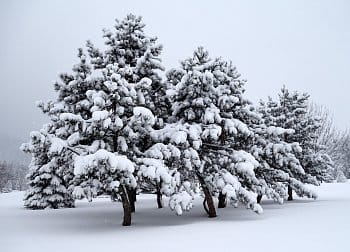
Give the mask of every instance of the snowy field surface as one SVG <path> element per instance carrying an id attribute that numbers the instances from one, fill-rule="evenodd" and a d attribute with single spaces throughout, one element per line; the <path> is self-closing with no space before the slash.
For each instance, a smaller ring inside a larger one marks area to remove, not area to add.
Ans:
<path id="1" fill-rule="evenodd" d="M 117 202 L 113 203 L 107 198 L 100 198 L 91 203 L 84 201 L 78 201 L 75 209 L 45 210 L 27 210 L 23 208 L 22 200 L 23 192 L 0 194 L 0 252 L 63 251 L 97 251 L 178 251 L 284 251 L 310 251 L 350 251 L 349 237 L 350 233 L 350 183 L 342 184 L 324 184 L 317 189 L 319 196 L 318 200 L 299 199 L 279 205 L 270 201 L 263 201 L 264 214 L 258 215 L 241 207 L 237 208 L 229 207 L 225 209 L 218 209 L 218 217 L 213 219 L 207 218 L 199 198 L 191 212 L 185 212 L 183 216 L 176 216 L 168 208 L 156 209 L 155 195 L 143 195 L 138 197 L 136 213 L 133 217 L 132 227 L 121 227 L 122 214 L 121 203 Z"/>

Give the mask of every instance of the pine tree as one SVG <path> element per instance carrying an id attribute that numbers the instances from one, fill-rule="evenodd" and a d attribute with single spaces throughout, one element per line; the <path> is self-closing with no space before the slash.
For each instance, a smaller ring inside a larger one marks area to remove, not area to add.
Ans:
<path id="1" fill-rule="evenodd" d="M 318 136 L 317 134 L 318 130 L 321 126 L 320 118 L 315 117 L 308 113 L 309 101 L 309 94 L 300 94 L 297 92 L 290 93 L 287 88 L 283 87 L 279 95 L 280 105 L 282 109 L 282 112 L 286 119 L 287 120 L 277 122 L 284 127 L 293 129 L 295 133 L 286 137 L 286 142 L 298 142 L 302 149 L 302 153 L 298 157 L 306 173 L 316 178 L 320 182 L 328 180 L 332 169 L 332 162 L 329 156 L 323 152 L 324 148 L 318 142 Z M 309 182 L 309 178 L 305 177 L 303 182 Z"/>
<path id="2" fill-rule="evenodd" d="M 288 184 L 287 188 L 288 200 L 293 200 L 292 191 L 294 190 L 300 196 L 305 196 L 314 198 L 318 197 L 315 193 L 307 189 L 303 184 L 308 183 L 318 185 L 320 181 L 328 179 L 332 165 L 332 161 L 326 154 L 322 153 L 322 147 L 317 142 L 317 137 L 316 132 L 320 125 L 317 118 L 312 117 L 308 112 L 308 103 L 309 95 L 305 94 L 299 94 L 298 92 L 290 93 L 284 86 L 279 95 L 279 101 L 275 102 L 270 98 L 266 104 L 262 104 L 259 111 L 262 112 L 264 123 L 268 126 L 267 131 L 272 129 L 272 136 L 266 132 L 267 142 L 274 144 L 269 147 L 278 144 L 279 147 L 271 152 L 275 155 L 278 153 L 278 157 L 274 157 L 275 161 L 271 160 L 267 162 L 259 173 L 261 177 L 270 176 L 265 180 L 269 188 L 278 188 L 277 193 L 274 198 L 279 201 L 283 196 L 283 187 L 277 186 L 275 182 L 284 184 Z M 264 150 L 265 147 L 259 146 L 262 160 L 269 160 L 269 158 Z M 283 175 L 280 170 L 288 174 Z M 286 157 L 286 161 L 281 161 Z M 275 169 L 269 171 L 271 167 Z M 277 168 L 279 175 L 276 174 Z"/>
<path id="3" fill-rule="evenodd" d="M 30 142 L 22 145 L 21 149 L 26 152 L 32 154 L 32 160 L 29 166 L 29 173 L 27 176 L 29 183 L 29 187 L 25 195 L 24 201 L 27 208 L 36 209 L 74 207 L 74 201 L 71 194 L 68 190 L 69 180 L 67 177 L 68 163 L 64 158 L 68 157 L 63 154 L 64 150 L 61 148 L 60 141 L 49 136 L 45 128 L 39 132 L 37 131 L 32 132 Z"/>
<path id="4" fill-rule="evenodd" d="M 67 149 L 71 145 L 76 145 L 77 134 L 73 134 L 79 126 L 79 118 L 86 116 L 89 112 L 84 105 L 86 103 L 85 92 L 89 89 L 87 79 L 91 72 L 82 49 L 78 49 L 78 53 L 79 63 L 73 66 L 73 74 L 64 73 L 60 75 L 60 81 L 54 84 L 55 91 L 57 92 L 58 96 L 56 101 L 49 101 L 45 103 L 41 101 L 37 102 L 37 106 L 49 117 L 50 123 L 46 124 L 40 132 L 33 132 L 29 143 L 22 146 L 23 151 L 32 154 L 32 161 L 30 165 L 30 172 L 28 176 L 29 182 L 29 188 L 25 198 L 25 205 L 30 208 L 36 209 L 49 207 L 53 208 L 62 207 L 72 207 L 74 203 L 71 192 L 69 188 L 72 184 L 73 178 L 73 153 Z M 56 154 L 50 150 L 52 143 L 58 143 L 63 144 L 62 149 Z M 49 183 L 54 183 L 54 187 L 60 189 L 53 189 L 47 188 Z M 55 194 L 57 190 L 58 195 L 55 203 Z M 62 142 L 65 139 L 68 143 Z"/>
<path id="5" fill-rule="evenodd" d="M 290 135 L 294 134 L 294 130 L 276 126 L 276 123 L 281 115 L 281 109 L 279 105 L 270 98 L 267 103 L 260 102 L 259 112 L 262 114 L 262 119 L 261 123 L 257 125 L 255 132 L 259 137 L 258 137 L 253 149 L 253 154 L 259 162 L 259 166 L 256 170 L 256 175 L 261 181 L 263 186 L 263 190 L 262 194 L 258 195 L 258 201 L 260 201 L 263 195 L 273 199 L 282 204 L 284 199 L 292 187 L 299 196 L 305 196 L 314 198 L 318 197 L 315 193 L 304 185 L 302 178 L 307 176 L 298 158 L 302 150 L 300 146 L 297 142 L 287 143 L 284 139 Z"/>
<path id="6" fill-rule="evenodd" d="M 106 40 L 106 50 L 102 53 L 89 42 L 87 44 L 90 60 L 94 69 L 91 68 L 82 49 L 79 49 L 79 63 L 73 67 L 73 74 L 60 74 L 60 82 L 55 83 L 55 89 L 58 94 L 57 101 L 44 103 L 39 101 L 38 106 L 49 116 L 51 121 L 45 132 L 47 145 L 60 143 L 61 167 L 67 167 L 60 172 L 67 178 L 67 183 L 73 191 L 73 195 L 77 198 L 85 197 L 90 200 L 100 194 L 109 194 L 115 197 L 119 197 L 123 203 L 124 215 L 123 225 L 131 225 L 131 212 L 135 211 L 136 192 L 137 182 L 150 182 L 151 186 L 156 181 L 156 188 L 159 194 L 171 195 L 170 206 L 179 214 L 191 207 L 192 197 L 189 190 L 188 183 L 180 183 L 178 171 L 171 169 L 171 161 L 179 158 L 175 147 L 168 145 L 160 148 L 151 136 L 153 128 L 160 129 L 163 125 L 163 121 L 167 116 L 170 105 L 166 95 L 166 85 L 162 82 L 159 71 L 163 70 L 159 56 L 162 48 L 156 44 L 156 38 L 148 38 L 143 31 L 144 25 L 139 17 L 129 15 L 123 20 L 116 23 L 114 32 L 104 30 L 104 36 Z M 52 157 L 47 147 L 41 150 L 46 162 L 51 162 Z M 163 158 L 156 157 L 157 151 L 163 152 Z M 155 176 L 149 176 L 155 168 Z M 74 168 L 74 177 L 69 175 Z M 161 165 L 155 166 L 156 161 Z M 172 155 L 168 155 L 170 149 Z M 50 172 L 55 173 L 54 168 Z"/>
<path id="7" fill-rule="evenodd" d="M 102 52 L 98 49 L 89 41 L 87 44 L 89 54 L 91 58 L 91 62 L 95 69 L 104 69 L 113 67 L 116 75 L 130 84 L 134 84 L 137 98 L 134 102 L 134 106 L 138 106 L 145 107 L 151 111 L 156 117 L 153 127 L 158 128 L 162 127 L 164 118 L 166 118 L 170 104 L 165 93 L 166 87 L 159 73 L 164 70 L 160 57 L 162 46 L 158 44 L 156 38 L 146 36 L 144 29 L 145 26 L 142 21 L 142 18 L 130 14 L 122 21 L 116 20 L 114 31 L 104 30 L 104 34 L 106 49 Z M 151 145 L 146 135 L 140 139 L 138 147 L 142 153 Z M 133 197 L 136 197 L 134 190 Z"/>
<path id="8" fill-rule="evenodd" d="M 114 65 L 118 68 L 117 73 L 128 82 L 136 84 L 145 78 L 150 81 L 148 86 L 145 86 L 138 90 L 138 105 L 143 106 L 146 104 L 155 115 L 161 115 L 160 119 L 166 117 L 170 104 L 167 98 L 166 93 L 167 88 L 161 77 L 160 72 L 165 70 L 161 63 L 160 55 L 162 50 L 162 45 L 157 44 L 157 37 L 147 37 L 144 31 L 145 24 L 142 22 L 142 18 L 129 13 L 124 20 L 117 20 L 114 28 L 114 32 L 106 29 L 103 30 L 104 34 L 105 42 L 107 49 L 102 52 L 94 46 L 91 40 L 87 42 L 88 51 L 91 58 L 91 62 L 95 69 L 103 69 L 110 65 Z"/>
<path id="9" fill-rule="evenodd" d="M 178 141 L 185 144 L 181 146 L 183 151 L 189 152 L 195 162 L 180 173 L 191 182 L 195 179 L 199 182 L 204 194 L 204 205 L 209 217 L 216 217 L 216 212 L 213 202 L 213 197 L 222 194 L 235 205 L 240 201 L 255 211 L 261 212 L 261 207 L 256 204 L 252 189 L 258 182 L 254 174 L 254 170 L 258 165 L 255 159 L 247 152 L 241 149 L 239 145 L 234 144 L 236 139 L 245 139 L 252 133 L 246 125 L 236 117 L 241 106 L 243 107 L 246 103 L 242 96 L 242 87 L 244 82 L 240 80 L 235 68 L 230 64 L 220 59 L 211 60 L 207 51 L 200 47 L 194 52 L 193 57 L 181 62 L 181 68 L 172 70 L 168 74 L 168 81 L 174 86 L 173 107 L 173 116 L 168 121 L 175 121 L 175 125 L 181 125 L 189 130 L 181 129 L 181 137 Z"/>
<path id="10" fill-rule="evenodd" d="M 165 161 L 153 156 L 159 145 L 154 147 L 155 142 L 151 139 L 152 129 L 162 127 L 162 119 L 167 111 L 167 106 L 165 97 L 166 86 L 162 83 L 159 71 L 163 70 L 159 56 L 162 48 L 156 44 L 156 39 L 147 37 L 143 30 L 144 26 L 140 17 L 129 15 L 121 23 L 117 20 L 114 32 L 104 30 L 106 49 L 102 52 L 95 48 L 91 42 L 87 44 L 91 62 L 94 68 L 89 82 L 93 84 L 86 93 L 87 101 L 84 103 L 90 112 L 83 117 L 79 119 L 84 127 L 78 127 L 80 145 L 74 147 L 77 152 L 80 148 L 80 153 L 76 160 L 94 160 L 99 166 L 82 166 L 80 161 L 75 163 L 75 196 L 92 198 L 100 194 L 108 194 L 119 195 L 123 203 L 124 209 L 124 220 L 123 225 L 131 225 L 131 212 L 135 211 L 136 190 L 137 184 L 148 183 L 158 191 L 158 198 L 160 193 L 169 196 L 179 192 L 173 188 L 184 188 L 176 180 L 177 175 L 164 165 Z M 121 157 L 125 158 L 130 164 L 127 171 L 111 166 L 112 155 L 119 159 Z M 178 207 L 180 203 L 172 203 L 174 209 L 180 214 Z M 185 206 L 182 202 L 182 209 L 188 209 L 189 203 Z M 160 148 L 163 152 L 168 150 Z"/>

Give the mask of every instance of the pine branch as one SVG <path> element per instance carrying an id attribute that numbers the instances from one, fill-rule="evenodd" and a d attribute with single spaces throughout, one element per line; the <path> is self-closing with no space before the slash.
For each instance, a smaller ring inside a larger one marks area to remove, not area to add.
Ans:
<path id="1" fill-rule="evenodd" d="M 81 155 L 82 154 L 76 151 L 72 148 L 68 146 L 66 148 L 72 152 L 77 155 Z"/>
<path id="2" fill-rule="evenodd" d="M 214 147 L 218 149 L 221 149 L 229 151 L 234 152 L 235 150 L 226 146 L 222 146 L 214 144 L 206 143 L 201 144 L 209 147 Z"/>

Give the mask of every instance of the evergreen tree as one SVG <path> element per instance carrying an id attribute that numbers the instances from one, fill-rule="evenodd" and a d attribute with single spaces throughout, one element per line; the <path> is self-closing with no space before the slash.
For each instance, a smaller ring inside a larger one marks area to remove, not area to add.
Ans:
<path id="1" fill-rule="evenodd" d="M 29 181 L 29 188 L 25 198 L 25 205 L 30 208 L 36 209 L 49 207 L 53 208 L 62 207 L 72 207 L 74 203 L 69 187 L 72 185 L 73 177 L 73 153 L 68 149 L 70 145 L 77 145 L 77 133 L 73 134 L 77 128 L 83 126 L 79 123 L 79 118 L 87 116 L 89 112 L 85 106 L 86 102 L 85 93 L 91 83 L 86 80 L 90 74 L 90 68 L 86 62 L 86 57 L 80 48 L 78 52 L 79 63 L 73 66 L 73 74 L 64 73 L 60 75 L 60 81 L 54 84 L 55 91 L 57 92 L 58 96 L 56 101 L 50 101 L 45 103 L 41 101 L 37 102 L 37 106 L 50 118 L 50 122 L 39 132 L 32 132 L 30 143 L 22 145 L 22 150 L 32 155 L 32 160 L 28 177 Z M 61 149 L 56 153 L 50 150 L 52 144 L 58 144 Z M 48 185 L 52 183 L 55 188 L 51 190 Z M 55 198 L 56 193 L 60 195 Z M 65 139 L 68 143 L 63 142 Z"/>
<path id="2" fill-rule="evenodd" d="M 156 39 L 147 37 L 143 32 L 144 25 L 139 17 L 128 15 L 121 23 L 117 20 L 114 32 L 106 31 L 104 33 L 106 48 L 102 53 L 88 41 L 88 49 L 94 69 L 89 82 L 93 84 L 86 93 L 87 100 L 84 104 L 90 112 L 79 119 L 83 126 L 78 128 L 78 139 L 79 145 L 75 146 L 75 151 L 81 151 L 76 160 L 94 160 L 93 164 L 85 165 L 89 161 L 75 162 L 75 196 L 92 198 L 102 193 L 120 196 L 124 207 L 124 220 L 123 225 L 131 225 L 131 212 L 135 211 L 136 190 L 137 184 L 148 183 L 158 191 L 158 203 L 160 202 L 159 195 L 164 194 L 168 196 L 180 193 L 173 188 L 183 189 L 183 185 L 175 181 L 178 176 L 165 165 L 165 161 L 170 162 L 154 156 L 156 151 L 169 152 L 163 148 L 157 149 L 159 145 L 155 146 L 151 136 L 153 129 L 162 127 L 162 119 L 167 111 L 167 106 L 165 94 L 166 88 L 162 82 L 159 71 L 163 70 L 160 61 L 161 46 L 156 45 Z M 124 158 L 129 165 L 126 171 L 117 166 L 111 166 L 110 160 Z M 186 205 L 173 197 L 172 208 L 181 214 L 180 210 L 189 208 L 190 202 Z"/>
<path id="3" fill-rule="evenodd" d="M 172 124 L 180 124 L 188 129 L 188 133 L 182 129 L 183 141 L 182 151 L 190 153 L 195 163 L 181 172 L 184 177 L 191 181 L 195 178 L 199 181 L 204 194 L 204 205 L 209 217 L 215 217 L 216 213 L 212 196 L 224 195 L 234 206 L 240 201 L 255 211 L 261 212 L 261 207 L 256 204 L 252 188 L 259 183 L 254 174 L 254 170 L 258 165 L 255 159 L 248 153 L 234 143 L 239 139 L 244 139 L 252 133 L 245 123 L 236 118 L 238 109 L 244 106 L 246 102 L 242 96 L 242 87 L 244 82 L 240 80 L 235 68 L 230 64 L 218 58 L 214 60 L 210 59 L 207 51 L 200 47 L 194 52 L 193 57 L 181 62 L 181 68 L 172 70 L 168 75 L 168 81 L 174 86 L 173 107 L 173 116 L 169 121 L 177 121 Z"/>
<path id="4" fill-rule="evenodd" d="M 60 146 L 60 140 L 50 137 L 47 132 L 47 129 L 43 128 L 40 132 L 36 131 L 32 132 L 30 142 L 22 145 L 20 149 L 32 155 L 32 160 L 29 166 L 29 172 L 27 176 L 29 183 L 29 187 L 25 195 L 24 201 L 27 208 L 36 209 L 53 208 L 74 207 L 74 201 L 71 194 L 68 190 L 69 180 L 69 174 L 67 166 L 68 162 L 64 159 L 68 157 L 63 154 L 64 150 Z"/>
<path id="5" fill-rule="evenodd" d="M 119 198 L 123 201 L 124 217 L 123 225 L 131 225 L 131 214 L 135 209 L 134 203 L 136 199 L 136 181 L 149 183 L 152 170 L 157 169 L 156 176 L 151 176 L 151 186 L 155 180 L 157 192 L 174 196 L 171 200 L 171 206 L 178 214 L 190 208 L 192 197 L 186 191 L 187 184 L 179 183 L 177 172 L 164 165 L 165 161 L 170 165 L 171 158 L 179 158 L 175 149 L 170 146 L 163 146 L 160 151 L 164 153 L 165 160 L 160 160 L 154 156 L 159 146 L 150 137 L 154 127 L 160 129 L 163 125 L 163 120 L 167 114 L 170 104 L 166 99 L 166 86 L 162 83 L 159 71 L 163 70 L 160 61 L 161 46 L 156 44 L 156 39 L 147 37 L 143 31 L 144 25 L 139 17 L 129 15 L 123 20 L 116 23 L 114 32 L 104 30 L 104 36 L 106 40 L 106 50 L 102 53 L 89 42 L 87 46 L 93 70 L 88 63 L 81 48 L 78 55 L 81 62 L 73 67 L 73 74 L 60 74 L 60 80 L 54 85 L 58 95 L 57 101 L 47 103 L 39 102 L 38 106 L 50 117 L 51 121 L 46 128 L 45 137 L 48 147 L 52 141 L 60 146 L 61 166 L 66 168 L 67 185 L 71 185 L 75 197 L 80 198 L 85 197 L 90 200 L 100 194 L 109 194 Z M 51 162 L 52 156 L 47 147 L 40 150 L 45 162 Z M 74 169 L 74 179 L 67 175 Z M 152 162 L 159 162 L 161 166 L 153 166 Z M 167 155 L 169 147 L 174 155 Z M 38 176 L 33 173 L 32 178 L 38 180 Z M 30 152 L 33 148 L 27 146 L 25 149 Z M 183 199 L 187 199 L 186 205 Z M 53 168 L 50 172 L 55 173 Z"/>
<path id="6" fill-rule="evenodd" d="M 123 21 L 116 20 L 114 31 L 104 30 L 104 34 L 106 49 L 102 52 L 98 49 L 89 41 L 87 44 L 89 54 L 91 58 L 91 62 L 96 70 L 114 67 L 114 74 L 129 83 L 134 85 L 137 97 L 134 101 L 134 106 L 140 106 L 145 107 L 151 111 L 156 116 L 154 124 L 152 126 L 159 129 L 163 124 L 163 119 L 166 118 L 170 104 L 166 95 L 166 87 L 159 73 L 164 70 L 160 57 L 162 46 L 158 44 L 156 38 L 146 36 L 144 29 L 145 26 L 142 21 L 142 18 L 129 14 Z M 145 135 L 144 138 L 139 139 L 140 144 L 138 146 L 141 152 L 146 150 L 151 144 Z M 135 199 L 135 190 L 132 193 Z M 112 76 L 107 75 L 107 79 Z"/>
<path id="7" fill-rule="evenodd" d="M 298 142 L 287 143 L 284 139 L 290 135 L 294 134 L 294 130 L 276 126 L 276 122 L 279 118 L 281 111 L 280 106 L 270 98 L 267 103 L 260 102 L 259 112 L 262 114 L 262 121 L 258 126 L 255 131 L 258 137 L 253 149 L 253 154 L 259 162 L 259 166 L 256 170 L 256 175 L 264 185 L 262 194 L 258 195 L 259 203 L 263 195 L 282 203 L 288 192 L 286 188 L 294 189 L 299 196 L 305 196 L 314 198 L 318 197 L 314 192 L 306 187 L 303 182 L 303 177 L 308 177 L 310 181 L 317 182 L 312 180 L 312 178 L 306 174 L 298 158 L 302 150 Z"/>
<path id="8" fill-rule="evenodd" d="M 298 92 L 290 93 L 284 86 L 279 95 L 279 102 L 274 102 L 270 97 L 268 102 L 260 107 L 261 112 L 263 113 L 264 123 L 270 127 L 274 127 L 282 134 L 277 134 L 273 142 L 282 144 L 288 147 L 289 156 L 293 158 L 294 165 L 283 166 L 289 170 L 284 170 L 291 177 L 283 182 L 288 182 L 288 200 L 293 200 L 292 192 L 294 189 L 299 196 L 306 196 L 316 198 L 315 194 L 305 188 L 304 183 L 308 183 L 318 185 L 319 181 L 323 181 L 329 179 L 330 171 L 332 166 L 332 162 L 328 156 L 322 152 L 322 146 L 317 143 L 317 130 L 320 126 L 318 119 L 311 116 L 308 112 L 308 103 L 309 95 L 305 94 L 299 94 Z M 274 179 L 265 180 L 270 183 Z M 279 163 L 277 161 L 272 167 Z"/>
<path id="9" fill-rule="evenodd" d="M 323 152 L 324 147 L 318 143 L 318 136 L 317 134 L 318 130 L 321 126 L 320 118 L 315 117 L 308 113 L 309 99 L 309 94 L 300 94 L 297 92 L 290 93 L 287 88 L 283 87 L 279 96 L 280 104 L 282 111 L 282 115 L 284 115 L 286 119 L 278 122 L 282 127 L 293 129 L 295 133 L 286 137 L 286 142 L 298 142 L 302 149 L 301 155 L 298 156 L 303 167 L 306 173 L 316 178 L 320 182 L 328 180 L 332 170 L 332 162 L 329 156 Z M 304 182 L 309 182 L 309 178 L 304 178 Z"/>
<path id="10" fill-rule="evenodd" d="M 117 20 L 113 31 L 103 29 L 104 34 L 106 49 L 102 52 L 94 46 L 91 40 L 87 42 L 88 51 L 91 58 L 91 62 L 95 69 L 103 69 L 113 64 L 117 69 L 116 73 L 130 83 L 139 83 L 144 78 L 150 80 L 147 85 L 138 90 L 138 105 L 143 106 L 146 104 L 155 115 L 161 115 L 159 119 L 166 117 L 170 104 L 165 94 L 167 89 L 166 85 L 162 80 L 160 73 L 164 68 L 161 64 L 160 56 L 162 49 L 162 45 L 157 44 L 157 37 L 147 37 L 144 31 L 145 24 L 142 21 L 143 18 L 130 14 L 123 20 Z"/>

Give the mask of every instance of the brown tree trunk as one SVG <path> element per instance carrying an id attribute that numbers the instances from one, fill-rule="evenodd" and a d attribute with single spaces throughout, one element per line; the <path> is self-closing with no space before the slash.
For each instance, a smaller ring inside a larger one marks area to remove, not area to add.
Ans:
<path id="1" fill-rule="evenodd" d="M 221 192 L 219 193 L 218 202 L 218 208 L 225 208 L 226 206 L 226 196 Z"/>
<path id="2" fill-rule="evenodd" d="M 157 204 L 159 209 L 162 208 L 163 208 L 162 197 L 162 195 L 160 191 L 160 189 L 157 185 L 157 193 L 156 191 L 157 197 Z"/>
<path id="3" fill-rule="evenodd" d="M 120 185 L 121 199 L 122 199 L 123 211 L 124 213 L 122 225 L 125 226 L 130 226 L 131 224 L 131 208 L 130 201 L 129 199 L 127 190 L 124 185 Z"/>
<path id="4" fill-rule="evenodd" d="M 203 203 L 204 208 L 207 213 L 209 218 L 212 218 L 217 216 L 212 196 L 202 176 L 197 172 L 196 174 L 200 183 L 205 196 Z"/>
<path id="5" fill-rule="evenodd" d="M 289 184 L 288 187 L 288 201 L 292 201 L 293 199 L 293 193 L 292 188 Z"/>
<path id="6" fill-rule="evenodd" d="M 259 205 L 262 199 L 263 195 L 259 194 L 257 197 L 257 202 Z"/>
<path id="7" fill-rule="evenodd" d="M 133 213 L 135 212 L 135 208 L 136 194 L 136 189 L 127 189 L 127 192 L 129 200 L 131 211 Z"/>

